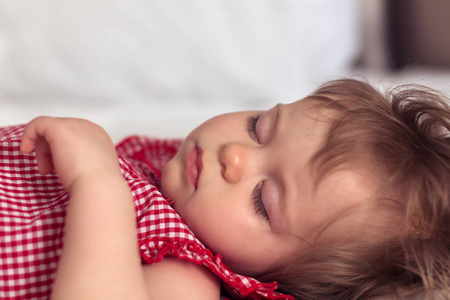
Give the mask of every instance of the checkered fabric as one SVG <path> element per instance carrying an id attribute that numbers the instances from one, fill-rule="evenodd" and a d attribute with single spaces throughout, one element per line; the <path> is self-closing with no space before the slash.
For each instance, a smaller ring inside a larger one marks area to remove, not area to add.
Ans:
<path id="1" fill-rule="evenodd" d="M 57 176 L 53 175 L 42 176 L 38 173 L 34 155 L 24 155 L 18 151 L 23 126 L 8 127 L 0 130 L 0 271 L 0 299 L 47 299 L 50 291 L 59 257 L 61 253 L 64 223 L 66 208 L 69 197 L 61 185 Z"/>
<path id="2" fill-rule="evenodd" d="M 23 126 L 0 128 L 0 299 L 48 299 L 62 248 L 64 233 L 64 219 L 69 196 L 61 185 L 56 175 L 39 175 L 34 154 L 21 154 L 19 148 Z M 221 279 L 233 297 L 255 299 L 292 299 L 292 297 L 275 293 L 276 283 L 264 284 L 252 278 L 232 273 L 223 263 L 219 254 L 215 255 L 198 240 L 171 206 L 171 200 L 163 197 L 159 191 L 160 185 L 160 175 L 164 166 L 176 152 L 181 143 L 181 140 L 162 140 L 136 136 L 132 136 L 116 146 L 123 176 L 130 185 L 136 208 L 138 242 L 143 263 L 154 263 L 160 261 L 167 255 L 190 261 L 207 267 Z"/>

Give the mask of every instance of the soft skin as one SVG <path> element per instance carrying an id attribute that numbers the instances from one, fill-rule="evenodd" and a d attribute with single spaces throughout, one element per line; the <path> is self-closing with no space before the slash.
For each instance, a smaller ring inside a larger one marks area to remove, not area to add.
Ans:
<path id="1" fill-rule="evenodd" d="M 229 113 L 212 118 L 195 129 L 185 140 L 176 156 L 169 162 L 164 171 L 162 181 L 164 195 L 175 201 L 175 208 L 202 242 L 216 253 L 220 253 L 231 269 L 249 276 L 268 272 L 288 264 L 310 248 L 321 229 L 342 212 L 359 203 L 369 193 L 359 175 L 349 171 L 339 171 L 331 174 L 315 189 L 309 162 L 312 156 L 323 144 L 329 125 L 325 110 L 316 108 L 311 101 L 298 101 L 287 105 L 278 105 L 267 111 Z M 189 152 L 194 148 L 201 149 L 201 172 L 197 181 L 194 185 L 187 169 Z M 255 210 L 254 198 L 255 192 L 261 182 L 264 182 L 261 194 L 268 219 Z M 248 133 L 248 117 L 254 115 L 258 116 L 254 133 Z"/>
<path id="2" fill-rule="evenodd" d="M 210 272 L 201 266 L 173 259 L 166 259 L 153 266 L 142 266 L 137 245 L 135 212 L 133 199 L 127 183 L 121 174 L 114 145 L 105 131 L 97 125 L 86 120 L 40 117 L 30 122 L 25 128 L 22 140 L 21 151 L 28 154 L 35 148 L 40 173 L 56 172 L 71 197 L 67 211 L 64 245 L 52 292 L 51 299 L 155 299 L 219 299 L 220 289 L 218 279 Z"/>

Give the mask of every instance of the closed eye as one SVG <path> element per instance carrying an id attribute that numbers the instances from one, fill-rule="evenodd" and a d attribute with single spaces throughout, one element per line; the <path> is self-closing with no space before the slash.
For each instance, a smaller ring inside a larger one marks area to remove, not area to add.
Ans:
<path id="1" fill-rule="evenodd" d="M 252 195 L 254 207 L 257 214 L 263 216 L 268 222 L 269 218 L 269 217 L 267 212 L 264 206 L 262 195 L 262 191 L 264 184 L 264 180 L 260 180 L 262 181 L 259 181 L 254 190 Z"/>
<path id="2" fill-rule="evenodd" d="M 261 113 L 255 113 L 253 114 L 248 116 L 247 119 L 247 130 L 251 139 L 255 141 L 256 143 L 260 144 L 260 143 L 256 127 L 258 121 L 261 115 Z"/>

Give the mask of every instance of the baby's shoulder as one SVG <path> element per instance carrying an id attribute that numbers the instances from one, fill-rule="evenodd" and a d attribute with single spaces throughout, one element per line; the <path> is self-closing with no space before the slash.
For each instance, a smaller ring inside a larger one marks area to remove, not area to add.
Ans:
<path id="1" fill-rule="evenodd" d="M 173 258 L 167 257 L 159 262 L 154 264 L 144 265 L 144 273 L 149 295 L 149 299 L 200 299 L 211 300 L 220 298 L 220 280 L 215 276 L 206 267 L 189 262 Z"/>

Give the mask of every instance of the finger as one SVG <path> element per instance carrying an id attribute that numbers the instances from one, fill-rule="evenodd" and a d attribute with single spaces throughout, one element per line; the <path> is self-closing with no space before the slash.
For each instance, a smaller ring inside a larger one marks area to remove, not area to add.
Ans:
<path id="1" fill-rule="evenodd" d="M 23 132 L 22 137 L 20 148 L 20 151 L 24 153 L 29 153 L 33 151 L 35 147 L 36 142 L 39 137 L 39 136 L 44 133 L 38 131 L 42 131 L 42 126 L 38 126 L 44 122 L 50 118 L 47 117 L 38 117 L 29 122 L 25 127 Z"/>
<path id="2" fill-rule="evenodd" d="M 36 157 L 38 165 L 38 169 L 41 174 L 48 174 L 52 172 L 54 168 L 53 161 L 49 145 L 45 138 L 45 133 L 46 129 L 50 124 L 51 118 L 47 117 L 38 117 L 29 122 L 24 129 L 23 133 L 20 147 L 20 151 L 24 153 L 30 153 L 35 150 Z"/>
<path id="3" fill-rule="evenodd" d="M 36 147 L 35 145 L 36 151 L 36 157 L 38 164 L 38 169 L 41 174 L 45 175 L 51 173 L 54 169 L 53 159 L 51 153 L 49 146 L 46 141 L 42 138 L 38 138 L 36 142 Z"/>
<path id="4" fill-rule="evenodd" d="M 23 153 L 31 153 L 34 149 L 34 147 L 35 141 L 29 138 L 30 137 L 23 136 L 21 142 L 20 147 L 20 151 Z"/>
<path id="5" fill-rule="evenodd" d="M 24 153 L 29 153 L 33 151 L 34 150 L 37 137 L 37 135 L 31 123 L 27 124 L 23 132 L 20 147 L 20 151 Z"/>

